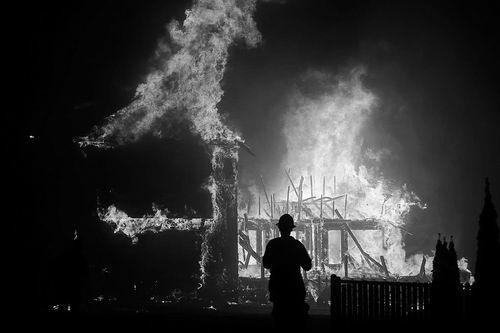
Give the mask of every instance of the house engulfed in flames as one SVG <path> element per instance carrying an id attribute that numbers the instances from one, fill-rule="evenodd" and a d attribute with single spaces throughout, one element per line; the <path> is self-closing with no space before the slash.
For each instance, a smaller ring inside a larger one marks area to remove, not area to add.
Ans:
<path id="1" fill-rule="evenodd" d="M 346 79 L 332 80 L 317 73 L 309 73 L 308 77 L 322 82 L 323 90 L 313 98 L 298 92 L 291 98 L 290 109 L 286 111 L 284 133 L 288 156 L 282 162 L 296 174 L 293 178 L 291 172 L 286 170 L 286 183 L 271 184 L 267 193 L 263 182 L 253 194 L 254 201 L 244 198 L 246 209 L 238 205 L 238 150 L 245 145 L 243 139 L 227 127 L 217 107 L 224 93 L 221 85 L 228 59 L 230 47 L 237 41 L 243 41 L 250 47 L 257 46 L 261 37 L 253 17 L 257 1 L 214 1 L 199 0 L 194 2 L 183 23 L 172 21 L 168 26 L 168 42 L 161 41 L 157 49 L 158 65 L 136 89 L 136 96 L 130 104 L 114 113 L 88 135 L 77 140 L 80 146 L 111 148 L 137 141 L 147 132 L 167 137 L 179 121 L 187 121 L 191 132 L 202 139 L 210 154 L 211 172 L 208 188 L 211 196 L 212 218 L 171 218 L 167 212 L 156 209 L 152 215 L 137 218 L 129 216 L 112 205 L 106 208 L 99 208 L 99 218 L 136 242 L 140 234 L 174 229 L 200 233 L 203 239 L 200 257 L 200 283 L 215 296 L 230 299 L 238 291 L 238 277 L 262 280 L 267 276 L 260 264 L 262 253 L 268 239 L 278 236 L 275 224 L 280 214 L 287 212 L 293 215 L 298 226 L 294 233 L 306 246 L 314 262 L 314 269 L 307 277 L 325 277 L 332 273 L 351 277 L 392 278 L 416 276 L 425 280 L 433 264 L 421 254 L 407 258 L 403 247 L 404 217 L 413 205 L 423 206 L 417 196 L 403 187 L 395 186 L 380 176 L 380 170 L 357 163 L 365 158 L 379 162 L 385 150 L 363 149 L 359 141 L 361 131 L 376 108 L 376 97 L 362 85 L 363 69 L 354 69 Z M 322 189 L 314 191 L 312 176 L 305 180 L 301 177 L 313 174 L 317 177 L 329 176 L 333 179 L 322 178 Z"/>
<path id="2" fill-rule="evenodd" d="M 348 219 L 348 194 L 335 194 L 328 196 L 323 192 L 317 198 L 312 190 L 313 176 L 309 177 L 310 183 L 308 197 L 304 195 L 305 184 L 303 176 L 296 185 L 289 172 L 285 173 L 290 184 L 287 188 L 286 200 L 277 200 L 274 194 L 268 195 L 263 180 L 261 184 L 262 196 L 258 196 L 254 206 L 247 204 L 246 209 L 238 211 L 237 153 L 239 144 L 235 143 L 231 149 L 215 147 L 213 153 L 218 154 L 212 161 L 212 174 L 209 189 L 212 195 L 213 219 L 193 218 L 170 218 L 168 213 L 154 208 L 154 214 L 138 218 L 129 216 L 112 205 L 99 211 L 99 219 L 115 227 L 115 232 L 123 233 L 131 238 L 132 242 L 137 242 L 139 235 L 148 232 L 156 233 L 171 230 L 180 230 L 199 233 L 203 239 L 200 257 L 200 278 L 202 285 L 210 294 L 227 299 L 234 299 L 241 281 L 245 284 L 250 280 L 257 279 L 263 282 L 268 278 L 268 272 L 261 266 L 261 258 L 266 245 L 269 240 L 280 235 L 275 224 L 282 213 L 289 213 L 294 216 L 297 227 L 293 232 L 294 236 L 303 242 L 313 261 L 313 271 L 304 274 L 305 279 L 325 282 L 332 273 L 346 277 L 378 279 L 398 279 L 403 277 L 400 271 L 391 271 L 389 267 L 398 267 L 396 263 L 387 262 L 384 256 L 379 253 L 391 253 L 390 234 L 395 229 L 400 232 L 405 230 L 389 221 L 374 218 Z M 429 268 L 426 264 L 426 259 L 422 255 L 419 272 L 411 277 L 413 280 L 426 281 L 429 277 Z M 258 283 L 262 288 L 265 284 Z M 323 177 L 323 189 L 325 181 Z"/>
<path id="3" fill-rule="evenodd" d="M 315 196 L 313 190 L 313 177 L 309 176 L 310 184 L 310 194 L 304 198 L 304 177 L 301 176 L 297 186 L 293 181 L 288 171 L 284 171 L 291 185 L 287 187 L 286 200 L 276 200 L 274 194 L 268 197 L 263 180 L 262 185 L 266 208 L 262 207 L 259 196 L 256 216 L 250 216 L 246 212 L 239 219 L 240 273 L 243 276 L 264 278 L 267 274 L 261 264 L 261 258 L 266 245 L 269 240 L 280 235 L 276 225 L 280 216 L 285 213 L 293 215 L 295 219 L 296 227 L 291 234 L 303 243 L 311 256 L 313 265 L 313 273 L 319 274 L 326 278 L 332 273 L 341 274 L 347 278 L 351 270 L 351 276 L 374 278 L 380 277 L 391 278 L 390 274 L 383 254 L 376 258 L 365 251 L 356 234 L 364 240 L 371 237 L 364 237 L 368 234 L 373 235 L 381 250 L 385 247 L 384 236 L 384 225 L 389 222 L 373 218 L 361 219 L 347 219 L 347 208 L 348 194 L 339 195 L 334 193 L 330 196 L 325 195 L 324 189 L 319 197 Z M 423 259 L 419 278 L 425 279 L 425 259 Z M 294 202 L 290 200 L 290 192 L 297 198 Z"/>

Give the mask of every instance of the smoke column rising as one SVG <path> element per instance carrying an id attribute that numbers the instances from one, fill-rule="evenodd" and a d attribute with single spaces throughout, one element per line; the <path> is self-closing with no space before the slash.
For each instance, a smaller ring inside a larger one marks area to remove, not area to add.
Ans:
<path id="1" fill-rule="evenodd" d="M 304 87 L 298 88 L 291 94 L 288 109 L 284 117 L 283 134 L 285 138 L 287 152 L 281 166 L 282 169 L 290 169 L 294 178 L 311 175 L 315 178 L 314 193 L 318 198 L 322 190 L 322 178 L 326 179 L 326 195 L 347 193 L 347 219 L 358 219 L 375 218 L 385 222 L 383 226 L 383 237 L 378 233 L 358 233 L 357 237 L 366 251 L 376 257 L 383 255 L 387 260 L 390 271 L 398 275 L 418 274 L 422 255 L 406 260 L 401 231 L 398 227 L 404 227 L 405 217 L 410 211 L 412 207 L 425 208 L 419 197 L 398 180 L 386 179 L 380 167 L 383 158 L 393 153 L 385 148 L 379 149 L 363 143 L 363 135 L 370 119 L 377 110 L 377 97 L 363 85 L 362 79 L 366 72 L 363 67 L 356 67 L 345 75 L 335 77 L 319 72 L 309 72 L 303 78 Z M 282 195 L 287 185 L 285 176 L 273 185 L 277 193 Z M 362 262 L 361 255 L 354 246 L 350 246 L 352 254 Z M 305 182 L 305 192 L 309 193 L 309 183 Z M 427 266 L 428 272 L 431 268 L 429 259 Z M 336 188 L 334 189 L 334 175 L 336 179 Z"/>
<path id="2" fill-rule="evenodd" d="M 194 3 L 191 9 L 186 11 L 186 18 L 182 24 L 174 20 L 168 24 L 168 35 L 159 44 L 156 53 L 159 62 L 158 68 L 150 73 L 144 82 L 137 87 L 134 100 L 127 106 L 107 118 L 102 127 L 96 127 L 88 137 L 82 138 L 81 144 L 109 147 L 135 141 L 149 131 L 161 136 L 168 135 L 169 126 L 173 125 L 179 120 L 188 120 L 194 133 L 199 134 L 205 142 L 241 140 L 238 136 L 225 126 L 218 111 L 217 106 L 223 95 L 221 83 L 227 64 L 230 46 L 240 40 L 250 47 L 257 45 L 261 37 L 252 16 L 255 9 L 255 1 L 221 0 L 199 0 Z"/>

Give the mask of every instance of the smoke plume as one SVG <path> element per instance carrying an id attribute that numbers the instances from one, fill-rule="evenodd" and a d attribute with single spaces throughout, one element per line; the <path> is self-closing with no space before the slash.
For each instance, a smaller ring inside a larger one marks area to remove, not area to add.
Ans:
<path id="1" fill-rule="evenodd" d="M 146 133 L 151 132 L 161 136 L 168 135 L 168 130 L 180 120 L 187 120 L 193 132 L 199 135 L 206 142 L 237 141 L 241 139 L 225 125 L 217 107 L 223 95 L 221 84 L 228 59 L 230 46 L 238 41 L 242 41 L 251 48 L 260 42 L 260 34 L 252 17 L 256 5 L 256 0 L 198 0 L 193 4 L 192 8 L 186 11 L 186 18 L 182 24 L 174 20 L 167 27 L 168 35 L 159 44 L 156 53 L 159 63 L 157 69 L 148 74 L 145 82 L 137 87 L 134 100 L 127 106 L 107 118 L 102 126 L 96 127 L 90 135 L 80 140 L 81 145 L 93 145 L 103 147 L 109 147 L 135 141 Z"/>
<path id="2" fill-rule="evenodd" d="M 406 216 L 414 206 L 425 208 L 419 197 L 398 180 L 384 178 L 381 162 L 393 153 L 386 148 L 380 149 L 371 146 L 363 140 L 368 122 L 377 110 L 377 97 L 364 86 L 362 79 L 366 71 L 361 67 L 356 67 L 345 75 L 335 77 L 319 72 L 310 72 L 305 75 L 302 83 L 291 95 L 288 109 L 285 115 L 283 132 L 285 139 L 287 151 L 281 167 L 291 171 L 292 178 L 296 179 L 312 175 L 315 180 L 311 191 L 309 182 L 304 182 L 304 193 L 314 193 L 318 198 L 323 190 L 323 176 L 325 180 L 325 194 L 329 196 L 347 195 L 347 199 L 336 201 L 345 218 L 361 220 L 368 219 L 376 219 L 383 222 L 383 232 L 358 232 L 357 237 L 365 250 L 375 257 L 384 256 L 388 261 L 389 270 L 394 273 L 404 275 L 418 272 L 422 256 L 406 259 L 402 237 Z M 286 192 L 287 180 L 284 176 L 273 187 L 282 198 Z M 361 261 L 362 257 L 353 244 L 350 249 L 353 256 Z"/>

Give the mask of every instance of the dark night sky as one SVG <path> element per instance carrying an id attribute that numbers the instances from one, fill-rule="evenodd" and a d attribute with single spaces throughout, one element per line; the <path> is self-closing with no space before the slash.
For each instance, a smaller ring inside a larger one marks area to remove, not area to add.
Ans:
<path id="1" fill-rule="evenodd" d="M 456 235 L 459 256 L 465 255 L 473 261 L 477 220 L 482 206 L 484 176 L 490 176 L 492 183 L 493 197 L 498 206 L 500 195 L 500 97 L 499 90 L 500 65 L 498 5 L 493 2 L 467 1 L 434 2 L 414 1 L 307 1 L 279 3 L 259 3 L 255 18 L 263 38 L 262 45 L 252 50 L 235 47 L 232 51 L 223 85 L 225 93 L 220 109 L 227 114 L 229 123 L 240 131 L 257 155 L 256 159 L 241 153 L 241 172 L 245 180 L 270 168 L 278 162 L 284 151 L 280 128 L 282 113 L 290 90 L 307 70 L 312 69 L 334 74 L 358 65 L 366 66 L 368 73 L 364 84 L 381 99 L 381 110 L 370 125 L 387 135 L 383 137 L 396 149 L 399 159 L 385 168 L 388 175 L 404 180 L 429 206 L 428 210 L 410 215 L 409 228 L 415 235 L 406 239 L 409 251 L 429 251 L 434 245 L 437 232 Z M 173 18 L 182 20 L 184 10 L 190 6 L 190 1 L 80 1 L 63 4 L 39 4 L 34 7 L 19 9 L 22 36 L 16 40 L 26 74 L 23 89 L 27 93 L 20 102 L 27 113 L 19 113 L 21 128 L 15 130 L 19 154 L 35 178 L 40 168 L 57 165 L 51 174 L 61 185 L 68 176 L 65 166 L 78 164 L 79 158 L 71 146 L 71 139 L 86 132 L 95 124 L 130 101 L 136 87 L 148 72 L 158 39 L 165 33 L 165 25 Z M 144 184 L 153 183 L 156 172 L 146 172 Z M 39 186 L 33 186 L 34 198 L 44 195 Z M 36 148 L 26 139 L 30 133 L 36 136 Z M 150 157 L 159 155 L 150 147 Z M 168 162 L 155 161 L 160 167 Z"/>

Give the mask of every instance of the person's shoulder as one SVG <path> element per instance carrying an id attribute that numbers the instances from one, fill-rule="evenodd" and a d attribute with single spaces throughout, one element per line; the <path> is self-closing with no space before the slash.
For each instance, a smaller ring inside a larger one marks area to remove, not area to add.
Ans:
<path id="1" fill-rule="evenodd" d="M 294 239 L 296 246 L 300 247 L 305 248 L 303 244 L 300 240 L 296 239 Z"/>
<path id="2" fill-rule="evenodd" d="M 269 240 L 267 244 L 267 246 L 278 243 L 279 242 L 279 238 L 275 238 L 270 240 Z"/>

